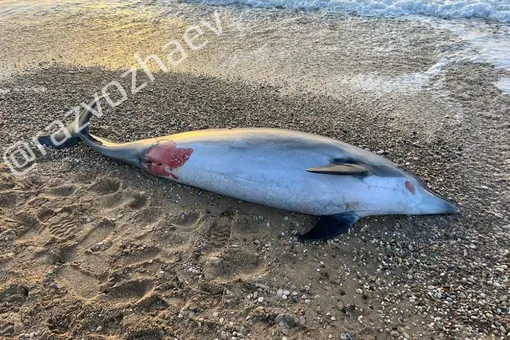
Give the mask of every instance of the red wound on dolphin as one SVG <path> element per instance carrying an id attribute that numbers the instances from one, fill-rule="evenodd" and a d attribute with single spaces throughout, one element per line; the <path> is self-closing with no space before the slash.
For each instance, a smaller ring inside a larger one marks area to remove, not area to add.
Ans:
<path id="1" fill-rule="evenodd" d="M 172 172 L 176 169 L 180 168 L 187 162 L 194 150 L 190 148 L 181 148 L 177 147 L 176 143 L 172 141 L 161 143 L 159 143 L 151 147 L 147 152 L 147 165 L 148 171 L 157 176 L 165 177 L 172 176 L 175 180 L 180 179 Z"/>
<path id="2" fill-rule="evenodd" d="M 410 181 L 406 181 L 405 184 L 406 189 L 414 195 L 416 191 L 415 192 L 415 188 L 414 186 Z"/>

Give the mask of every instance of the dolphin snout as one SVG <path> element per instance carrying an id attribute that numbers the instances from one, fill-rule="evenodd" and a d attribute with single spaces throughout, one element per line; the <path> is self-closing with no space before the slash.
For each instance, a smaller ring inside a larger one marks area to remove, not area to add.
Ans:
<path id="1" fill-rule="evenodd" d="M 436 194 L 427 191 L 426 196 L 425 194 L 422 201 L 417 207 L 421 215 L 422 214 L 456 214 L 460 212 L 459 208 L 454 204 Z"/>

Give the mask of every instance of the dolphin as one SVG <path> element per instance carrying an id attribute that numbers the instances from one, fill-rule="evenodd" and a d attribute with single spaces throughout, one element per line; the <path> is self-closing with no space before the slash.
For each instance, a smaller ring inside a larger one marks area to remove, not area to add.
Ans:
<path id="1" fill-rule="evenodd" d="M 297 238 L 301 241 L 326 240 L 344 233 L 360 218 L 375 215 L 403 214 L 407 215 L 454 214 L 460 212 L 456 206 L 428 189 L 422 181 L 397 165 L 376 154 L 333 139 L 313 134 L 282 129 L 260 128 L 213 129 L 180 133 L 167 136 L 123 143 L 116 143 L 90 134 L 89 127 L 92 114 L 90 110 L 84 110 L 66 129 L 51 136 L 39 137 L 39 143 L 45 146 L 58 149 L 70 147 L 81 141 L 103 155 L 140 168 L 153 175 L 241 200 L 304 214 L 320 216 L 315 226 L 309 231 Z"/>

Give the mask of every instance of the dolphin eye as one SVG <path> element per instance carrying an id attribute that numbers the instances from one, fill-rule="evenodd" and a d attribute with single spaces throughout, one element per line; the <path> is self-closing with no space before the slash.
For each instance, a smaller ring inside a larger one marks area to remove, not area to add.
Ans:
<path id="1" fill-rule="evenodd" d="M 409 181 L 407 180 L 406 179 L 405 184 L 406 189 L 414 195 L 416 192 L 414 185 Z"/>

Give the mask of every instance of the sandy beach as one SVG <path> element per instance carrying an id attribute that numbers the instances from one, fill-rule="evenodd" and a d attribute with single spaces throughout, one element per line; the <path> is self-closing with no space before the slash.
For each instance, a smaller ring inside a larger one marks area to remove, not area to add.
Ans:
<path id="1" fill-rule="evenodd" d="M 510 95 L 503 94 L 494 84 L 510 73 L 483 62 L 457 61 L 436 72 L 437 55 L 449 49 L 461 49 L 456 37 L 425 22 L 395 19 L 350 17 L 329 13 L 235 7 L 210 7 L 177 2 L 168 12 L 152 7 L 96 7 L 8 16 L 0 21 L 0 145 L 3 151 L 15 142 L 30 140 L 81 102 L 90 103 L 113 80 L 128 91 L 127 99 L 115 108 L 103 104 L 104 116 L 92 121 L 92 133 L 116 141 L 128 141 L 199 129 L 239 127 L 275 127 L 316 133 L 376 152 L 419 176 L 431 188 L 459 205 L 461 213 L 455 216 L 387 216 L 361 219 L 350 232 L 326 243 L 300 244 L 295 237 L 311 228 L 317 218 L 250 204 L 154 177 L 135 168 L 98 155 L 84 145 L 62 150 L 36 151 L 36 166 L 23 176 L 16 176 L 4 161 L 0 167 L 0 338 L 30 339 L 420 339 L 437 338 L 510 339 L 510 184 Z M 207 44 L 199 50 L 190 49 L 182 35 L 192 25 L 202 27 Z M 169 65 L 162 47 L 172 40 L 184 45 L 186 56 L 178 65 Z M 144 72 L 135 56 L 144 59 L 155 53 L 168 65 L 166 72 L 152 61 Z M 137 83 L 148 85 L 132 96 L 132 76 L 123 76 L 133 68 L 138 69 Z M 121 93 L 112 91 L 111 98 L 116 101 Z"/>

